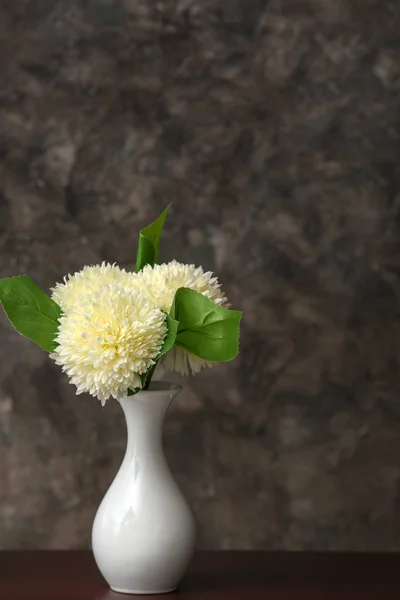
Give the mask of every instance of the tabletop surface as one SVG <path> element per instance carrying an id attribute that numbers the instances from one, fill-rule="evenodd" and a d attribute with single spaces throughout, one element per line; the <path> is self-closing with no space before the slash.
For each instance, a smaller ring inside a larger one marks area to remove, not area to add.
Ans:
<path id="1" fill-rule="evenodd" d="M 398 600 L 400 596 L 400 554 L 287 552 L 211 551 L 197 553 L 179 591 L 165 595 L 168 600 L 240 600 Z M 90 551 L 0 551 L 0 600 L 124 600 L 141 597 L 111 592 L 98 571 Z M 148 595 L 141 598 L 160 600 L 164 595 Z"/>

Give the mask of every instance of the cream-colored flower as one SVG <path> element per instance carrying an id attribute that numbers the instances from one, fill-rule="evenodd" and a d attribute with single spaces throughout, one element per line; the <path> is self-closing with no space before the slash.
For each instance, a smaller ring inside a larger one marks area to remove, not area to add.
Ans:
<path id="1" fill-rule="evenodd" d="M 202 359 L 199 357 L 176 345 L 174 345 L 160 360 L 161 365 L 168 371 L 174 371 L 182 375 L 188 375 L 189 369 L 192 374 L 196 374 L 205 367 L 213 367 L 216 363 Z"/>
<path id="2" fill-rule="evenodd" d="M 227 300 L 224 294 L 221 290 L 217 278 L 213 276 L 212 272 L 204 272 L 202 267 L 197 267 L 192 264 L 183 264 L 174 260 L 168 263 L 154 265 L 154 267 L 147 265 L 136 275 L 137 279 L 135 283 L 152 302 L 156 306 L 165 312 L 169 312 L 176 292 L 180 287 L 186 287 L 197 291 L 209 298 L 218 305 L 226 305 Z"/>
<path id="3" fill-rule="evenodd" d="M 204 272 L 202 268 L 194 265 L 183 264 L 174 260 L 169 263 L 151 266 L 147 265 L 138 273 L 135 283 L 147 298 L 156 306 L 165 312 L 169 312 L 176 292 L 181 287 L 186 287 L 197 291 L 210 299 L 218 305 L 227 306 L 227 298 L 221 290 L 216 277 L 210 272 Z M 192 373 L 196 373 L 206 366 L 214 366 L 212 362 L 206 361 L 181 348 L 174 346 L 162 359 L 162 364 L 167 370 L 176 371 L 184 375 L 188 374 L 189 367 Z"/>
<path id="4" fill-rule="evenodd" d="M 52 298 L 61 308 L 63 312 L 67 312 L 71 308 L 77 303 L 79 303 L 82 295 L 95 292 L 102 286 L 116 282 L 127 288 L 132 288 L 136 274 L 127 272 L 116 265 L 103 262 L 101 265 L 85 266 L 82 270 L 64 278 L 64 283 L 57 283 L 52 290 Z"/>
<path id="5" fill-rule="evenodd" d="M 87 392 L 99 398 L 103 404 L 111 396 L 118 399 L 126 395 L 128 390 L 141 386 L 140 375 L 147 371 L 160 351 L 167 331 L 164 313 L 146 300 L 144 296 L 131 288 L 127 288 L 120 282 L 113 282 L 98 288 L 96 292 L 79 294 L 77 300 L 61 318 L 57 340 L 58 345 L 52 356 L 56 363 L 61 366 L 77 389 L 77 394 Z"/>

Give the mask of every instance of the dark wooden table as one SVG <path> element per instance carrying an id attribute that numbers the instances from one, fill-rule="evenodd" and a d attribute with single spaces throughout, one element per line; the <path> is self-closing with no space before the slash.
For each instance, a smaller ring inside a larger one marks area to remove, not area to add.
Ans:
<path id="1" fill-rule="evenodd" d="M 223 552 L 200 552 L 196 555 L 179 591 L 164 596 L 169 600 L 175 599 L 183 600 L 400 600 L 400 554 L 303 553 L 227 551 Z M 83 551 L 2 551 L 0 555 L 0 600 L 123 600 L 139 597 L 111 592 L 96 567 L 91 553 Z M 161 596 L 150 595 L 143 598 L 160 600 Z"/>

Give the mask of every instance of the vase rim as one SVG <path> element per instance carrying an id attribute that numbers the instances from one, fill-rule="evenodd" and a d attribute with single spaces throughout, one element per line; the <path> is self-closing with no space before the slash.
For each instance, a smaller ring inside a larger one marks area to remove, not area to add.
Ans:
<path id="1" fill-rule="evenodd" d="M 180 384 L 163 381 L 151 381 L 150 385 L 148 390 L 141 390 L 140 394 L 141 393 L 151 392 L 152 394 L 157 393 L 163 393 L 167 391 L 181 391 L 182 387 Z"/>

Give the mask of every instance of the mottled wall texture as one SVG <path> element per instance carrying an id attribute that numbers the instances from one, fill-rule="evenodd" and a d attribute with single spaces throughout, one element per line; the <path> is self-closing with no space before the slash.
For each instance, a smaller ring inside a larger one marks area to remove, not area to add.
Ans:
<path id="1" fill-rule="evenodd" d="M 197 263 L 217 272 L 233 306 L 245 310 L 239 359 L 187 381 L 166 422 L 165 445 L 171 468 L 196 511 L 200 547 L 247 548 L 400 550 L 400 1 L 389 0 L 2 0 L 0 9 L 1 115 L 0 277 L 25 272 L 47 289 L 66 273 L 106 259 L 132 269 L 138 229 L 158 215 L 168 202 L 174 202 L 162 245 L 163 258 Z M 45 353 L 14 333 L 4 317 L 0 317 L 0 547 L 5 548 L 87 548 L 94 512 L 121 462 L 126 435 L 122 414 L 116 400 L 103 409 L 93 397 L 78 396 Z"/>

